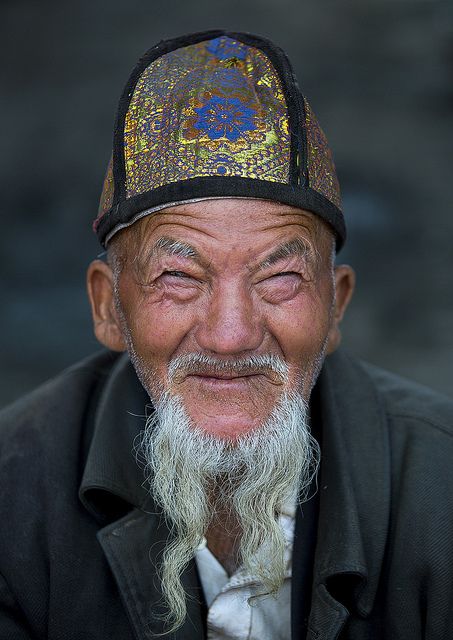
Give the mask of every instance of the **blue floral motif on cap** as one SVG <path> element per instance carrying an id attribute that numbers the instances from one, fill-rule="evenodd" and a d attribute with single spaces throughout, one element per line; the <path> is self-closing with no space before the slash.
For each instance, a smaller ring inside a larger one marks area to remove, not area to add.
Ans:
<path id="1" fill-rule="evenodd" d="M 199 116 L 198 120 L 194 124 L 195 128 L 203 131 L 213 140 L 225 137 L 231 142 L 235 142 L 244 132 L 254 130 L 256 127 L 254 120 L 256 114 L 255 110 L 242 104 L 238 98 L 221 98 L 214 95 L 203 107 L 195 109 Z"/>
<path id="2" fill-rule="evenodd" d="M 221 87 L 226 89 L 231 88 L 242 89 L 247 88 L 247 80 L 245 76 L 240 72 L 236 69 L 227 69 L 221 68 L 213 74 L 213 81 Z"/>
<path id="3" fill-rule="evenodd" d="M 247 50 L 247 46 L 240 42 L 238 42 L 227 37 L 219 37 L 210 41 L 206 48 L 206 49 L 220 60 L 226 60 L 234 57 L 240 60 L 244 60 L 246 58 Z"/>

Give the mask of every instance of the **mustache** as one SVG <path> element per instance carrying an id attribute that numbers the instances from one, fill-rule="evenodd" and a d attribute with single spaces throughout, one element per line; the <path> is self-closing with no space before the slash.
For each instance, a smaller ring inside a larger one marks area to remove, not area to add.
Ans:
<path id="1" fill-rule="evenodd" d="M 287 382 L 289 367 L 283 359 L 273 354 L 262 354 L 226 360 L 195 352 L 178 356 L 172 360 L 169 366 L 168 375 L 169 382 L 180 383 L 189 375 L 197 375 L 211 377 L 237 377 L 255 375 L 264 375 L 275 384 L 283 384 Z"/>

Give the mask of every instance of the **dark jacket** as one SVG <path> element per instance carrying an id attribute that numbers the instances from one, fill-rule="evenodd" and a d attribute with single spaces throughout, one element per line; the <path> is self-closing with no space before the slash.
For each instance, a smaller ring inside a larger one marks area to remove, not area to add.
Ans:
<path id="1" fill-rule="evenodd" d="M 161 595 L 153 568 L 166 540 L 167 529 L 143 485 L 142 471 L 134 460 L 133 441 L 144 425 L 144 407 L 148 400 L 126 357 L 104 353 L 75 366 L 0 414 L 0 639 L 103 640 L 147 639 L 163 629 L 157 617 Z M 319 516 L 308 640 L 379 640 L 453 639 L 453 402 L 441 396 L 338 353 L 326 359 L 317 387 L 322 435 L 322 466 L 319 484 Z M 183 575 L 188 594 L 188 619 L 176 637 L 186 640 L 203 638 L 205 613 L 194 563 Z M 303 637 L 301 557 L 304 547 L 303 506 L 297 516 L 292 587 L 292 639 Z"/>

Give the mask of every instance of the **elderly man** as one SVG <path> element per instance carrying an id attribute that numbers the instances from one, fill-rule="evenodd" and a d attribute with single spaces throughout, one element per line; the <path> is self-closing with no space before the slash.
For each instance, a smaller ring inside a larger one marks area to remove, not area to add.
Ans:
<path id="1" fill-rule="evenodd" d="M 354 289 L 352 268 L 333 264 L 346 236 L 331 151 L 308 103 L 300 93 L 284 53 L 269 42 L 245 33 L 205 32 L 161 43 L 146 53 L 132 73 L 120 100 L 113 147 L 95 227 L 108 259 L 93 261 L 87 273 L 96 337 L 108 350 L 75 366 L 1 415 L 1 473 L 0 638 L 109 639 L 168 637 L 184 639 L 327 640 L 453 638 L 453 609 L 452 404 L 449 400 L 338 353 L 340 321 Z"/>

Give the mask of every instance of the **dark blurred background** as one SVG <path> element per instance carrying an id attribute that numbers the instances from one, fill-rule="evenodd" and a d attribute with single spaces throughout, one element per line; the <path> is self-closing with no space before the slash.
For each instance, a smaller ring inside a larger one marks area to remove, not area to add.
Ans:
<path id="1" fill-rule="evenodd" d="M 76 360 L 96 350 L 84 288 L 85 266 L 100 250 L 91 229 L 111 145 L 113 119 L 119 93 L 138 57 L 158 40 L 188 32 L 220 27 L 256 32 L 271 38 L 289 53 L 301 85 L 333 146 L 342 189 L 350 240 L 339 258 L 353 264 L 358 274 L 356 294 L 344 324 L 344 343 L 351 352 L 453 395 L 453 208 L 453 2 L 438 0 L 232 0 L 228 2 L 169 0 L 80 0 L 0 0 L 1 86 L 1 205 L 0 264 L 1 325 L 0 338 L 0 404 L 7 403 Z"/>

